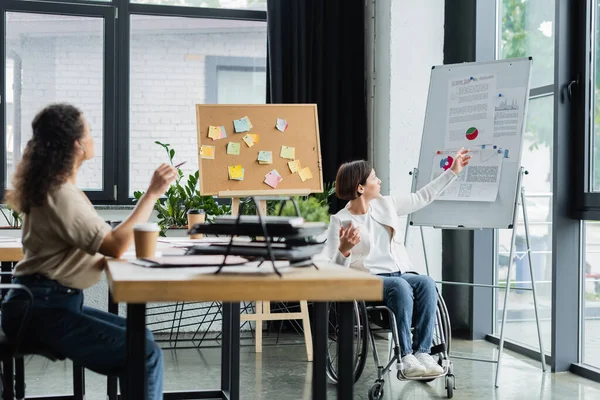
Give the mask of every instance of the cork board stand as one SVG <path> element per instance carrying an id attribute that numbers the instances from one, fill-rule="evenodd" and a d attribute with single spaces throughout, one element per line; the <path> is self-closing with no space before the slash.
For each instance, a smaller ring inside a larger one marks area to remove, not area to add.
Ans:
<path id="1" fill-rule="evenodd" d="M 217 105 L 203 105 L 196 105 L 200 184 L 200 195 L 214 195 L 233 198 L 251 196 L 304 195 L 323 191 L 322 167 L 317 110 L 316 104 Z M 282 145 L 293 147 L 295 151 L 295 159 L 300 161 L 302 168 L 309 167 L 313 178 L 302 182 L 298 173 L 292 173 L 288 166 L 289 159 L 280 157 Z M 233 121 L 247 116 L 253 127 L 247 132 L 235 133 Z M 283 179 L 275 189 L 264 183 L 265 176 L 275 168 Z M 241 165 L 244 169 L 244 179 L 240 181 L 229 179 L 228 166 Z M 214 140 L 208 136 L 210 126 L 225 126 L 227 138 Z M 259 151 L 271 151 L 273 164 L 260 165 L 257 159 Z M 215 146 L 214 160 L 200 157 L 202 145 Z M 227 154 L 227 146 L 230 141 L 240 143 L 240 155 Z M 258 135 L 258 141 L 251 148 L 242 140 L 247 133 Z M 284 133 L 276 129 L 277 118 L 285 119 L 289 125 Z"/>
<path id="2" fill-rule="evenodd" d="M 315 104 L 224 105 L 204 105 L 196 105 L 198 147 L 199 183 L 201 195 L 215 195 L 226 198 L 232 198 L 232 214 L 237 215 L 240 197 L 257 196 L 289 196 L 323 192 L 322 168 L 317 108 Z M 256 301 L 256 313 L 243 315 L 241 319 L 256 322 L 256 352 L 262 352 L 262 322 L 274 320 L 302 320 L 308 362 L 313 360 L 313 349 L 310 322 L 306 300 L 301 300 L 299 313 L 272 313 L 269 301 Z M 294 147 L 295 159 L 300 161 L 302 168 L 308 167 L 313 177 L 303 182 L 298 173 L 292 173 L 287 163 L 292 160 L 280 157 L 282 146 Z M 247 116 L 253 126 L 248 132 L 236 133 L 233 121 Z M 228 166 L 241 165 L 245 169 L 243 181 L 229 180 Z M 275 168 L 283 179 L 275 189 L 264 183 L 266 175 Z M 214 140 L 208 136 L 210 126 L 225 126 L 227 138 Z M 258 163 L 258 151 L 272 151 L 272 164 L 262 165 Z M 202 145 L 215 146 L 214 159 L 206 159 L 201 156 Z M 227 145 L 231 142 L 240 143 L 240 155 L 227 154 Z M 242 139 L 247 134 L 258 134 L 258 141 L 250 148 Z M 276 129 L 277 118 L 286 120 L 288 125 L 283 133 Z M 258 206 L 264 216 L 266 214 L 266 200 L 260 200 Z"/>

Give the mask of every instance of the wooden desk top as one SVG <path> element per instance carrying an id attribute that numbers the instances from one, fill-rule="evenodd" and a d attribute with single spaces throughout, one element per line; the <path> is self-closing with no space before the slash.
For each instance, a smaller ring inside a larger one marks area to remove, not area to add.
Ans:
<path id="1" fill-rule="evenodd" d="M 133 303 L 188 301 L 293 301 L 297 300 L 322 301 L 365 300 L 374 301 L 382 300 L 383 288 L 382 280 L 366 273 L 326 263 L 318 263 L 318 270 L 313 267 L 291 268 L 284 272 L 281 278 L 274 274 L 262 275 L 251 273 L 222 273 L 218 274 L 201 272 L 207 268 L 182 268 L 160 269 L 147 268 L 135 265 L 123 260 L 108 260 L 106 271 L 111 292 L 116 302 Z"/>
<path id="2" fill-rule="evenodd" d="M 16 239 L 13 241 L 0 241 L 0 262 L 16 262 L 20 261 L 23 257 L 22 246 L 20 239 Z"/>

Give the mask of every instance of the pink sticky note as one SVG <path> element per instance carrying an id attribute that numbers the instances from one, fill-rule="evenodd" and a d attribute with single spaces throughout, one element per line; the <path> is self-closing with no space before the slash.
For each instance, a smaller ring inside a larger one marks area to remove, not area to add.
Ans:
<path id="1" fill-rule="evenodd" d="M 270 173 L 266 175 L 264 183 L 265 183 L 273 188 L 276 188 L 280 182 L 281 182 L 282 178 L 274 174 Z"/>

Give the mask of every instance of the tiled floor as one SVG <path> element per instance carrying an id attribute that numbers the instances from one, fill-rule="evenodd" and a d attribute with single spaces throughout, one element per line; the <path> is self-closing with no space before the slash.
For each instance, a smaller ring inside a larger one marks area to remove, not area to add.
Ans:
<path id="1" fill-rule="evenodd" d="M 600 399 L 600 384 L 589 381 L 569 373 L 554 374 L 542 373 L 538 362 L 507 352 L 504 360 L 499 389 L 493 386 L 495 366 L 487 363 L 455 359 L 454 364 L 456 379 L 455 399 L 588 399 Z M 266 345 L 262 354 L 255 354 L 253 346 L 242 346 L 241 363 L 241 385 L 242 399 L 271 400 L 310 400 L 311 364 L 306 362 L 303 344 L 281 344 L 279 345 Z M 198 350 L 165 350 L 165 390 L 206 389 L 214 387 L 220 380 L 220 353 L 218 347 Z M 71 364 L 66 362 L 52 363 L 37 356 L 26 361 L 27 395 L 37 395 L 53 393 L 68 393 L 71 389 Z M 386 382 L 384 399 L 444 399 L 446 394 L 442 380 L 426 384 L 415 382 L 400 382 L 389 376 Z M 495 347 L 487 342 L 476 342 L 453 340 L 453 351 L 472 353 L 479 357 L 492 357 L 495 353 Z M 86 371 L 87 400 L 105 400 L 106 381 L 104 377 Z M 356 386 L 355 399 L 367 399 L 367 393 L 376 376 L 372 360 L 369 356 L 365 371 Z M 382 340 L 378 345 L 384 352 L 387 344 Z M 335 398 L 335 388 L 330 386 L 331 398 Z M 285 343 L 297 341 L 293 338 Z"/>

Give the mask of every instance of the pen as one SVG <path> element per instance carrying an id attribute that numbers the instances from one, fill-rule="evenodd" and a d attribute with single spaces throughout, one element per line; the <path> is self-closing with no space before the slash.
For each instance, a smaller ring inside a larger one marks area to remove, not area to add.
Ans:
<path id="1" fill-rule="evenodd" d="M 179 164 L 174 166 L 174 168 L 178 168 L 187 162 L 185 161 Z"/>

